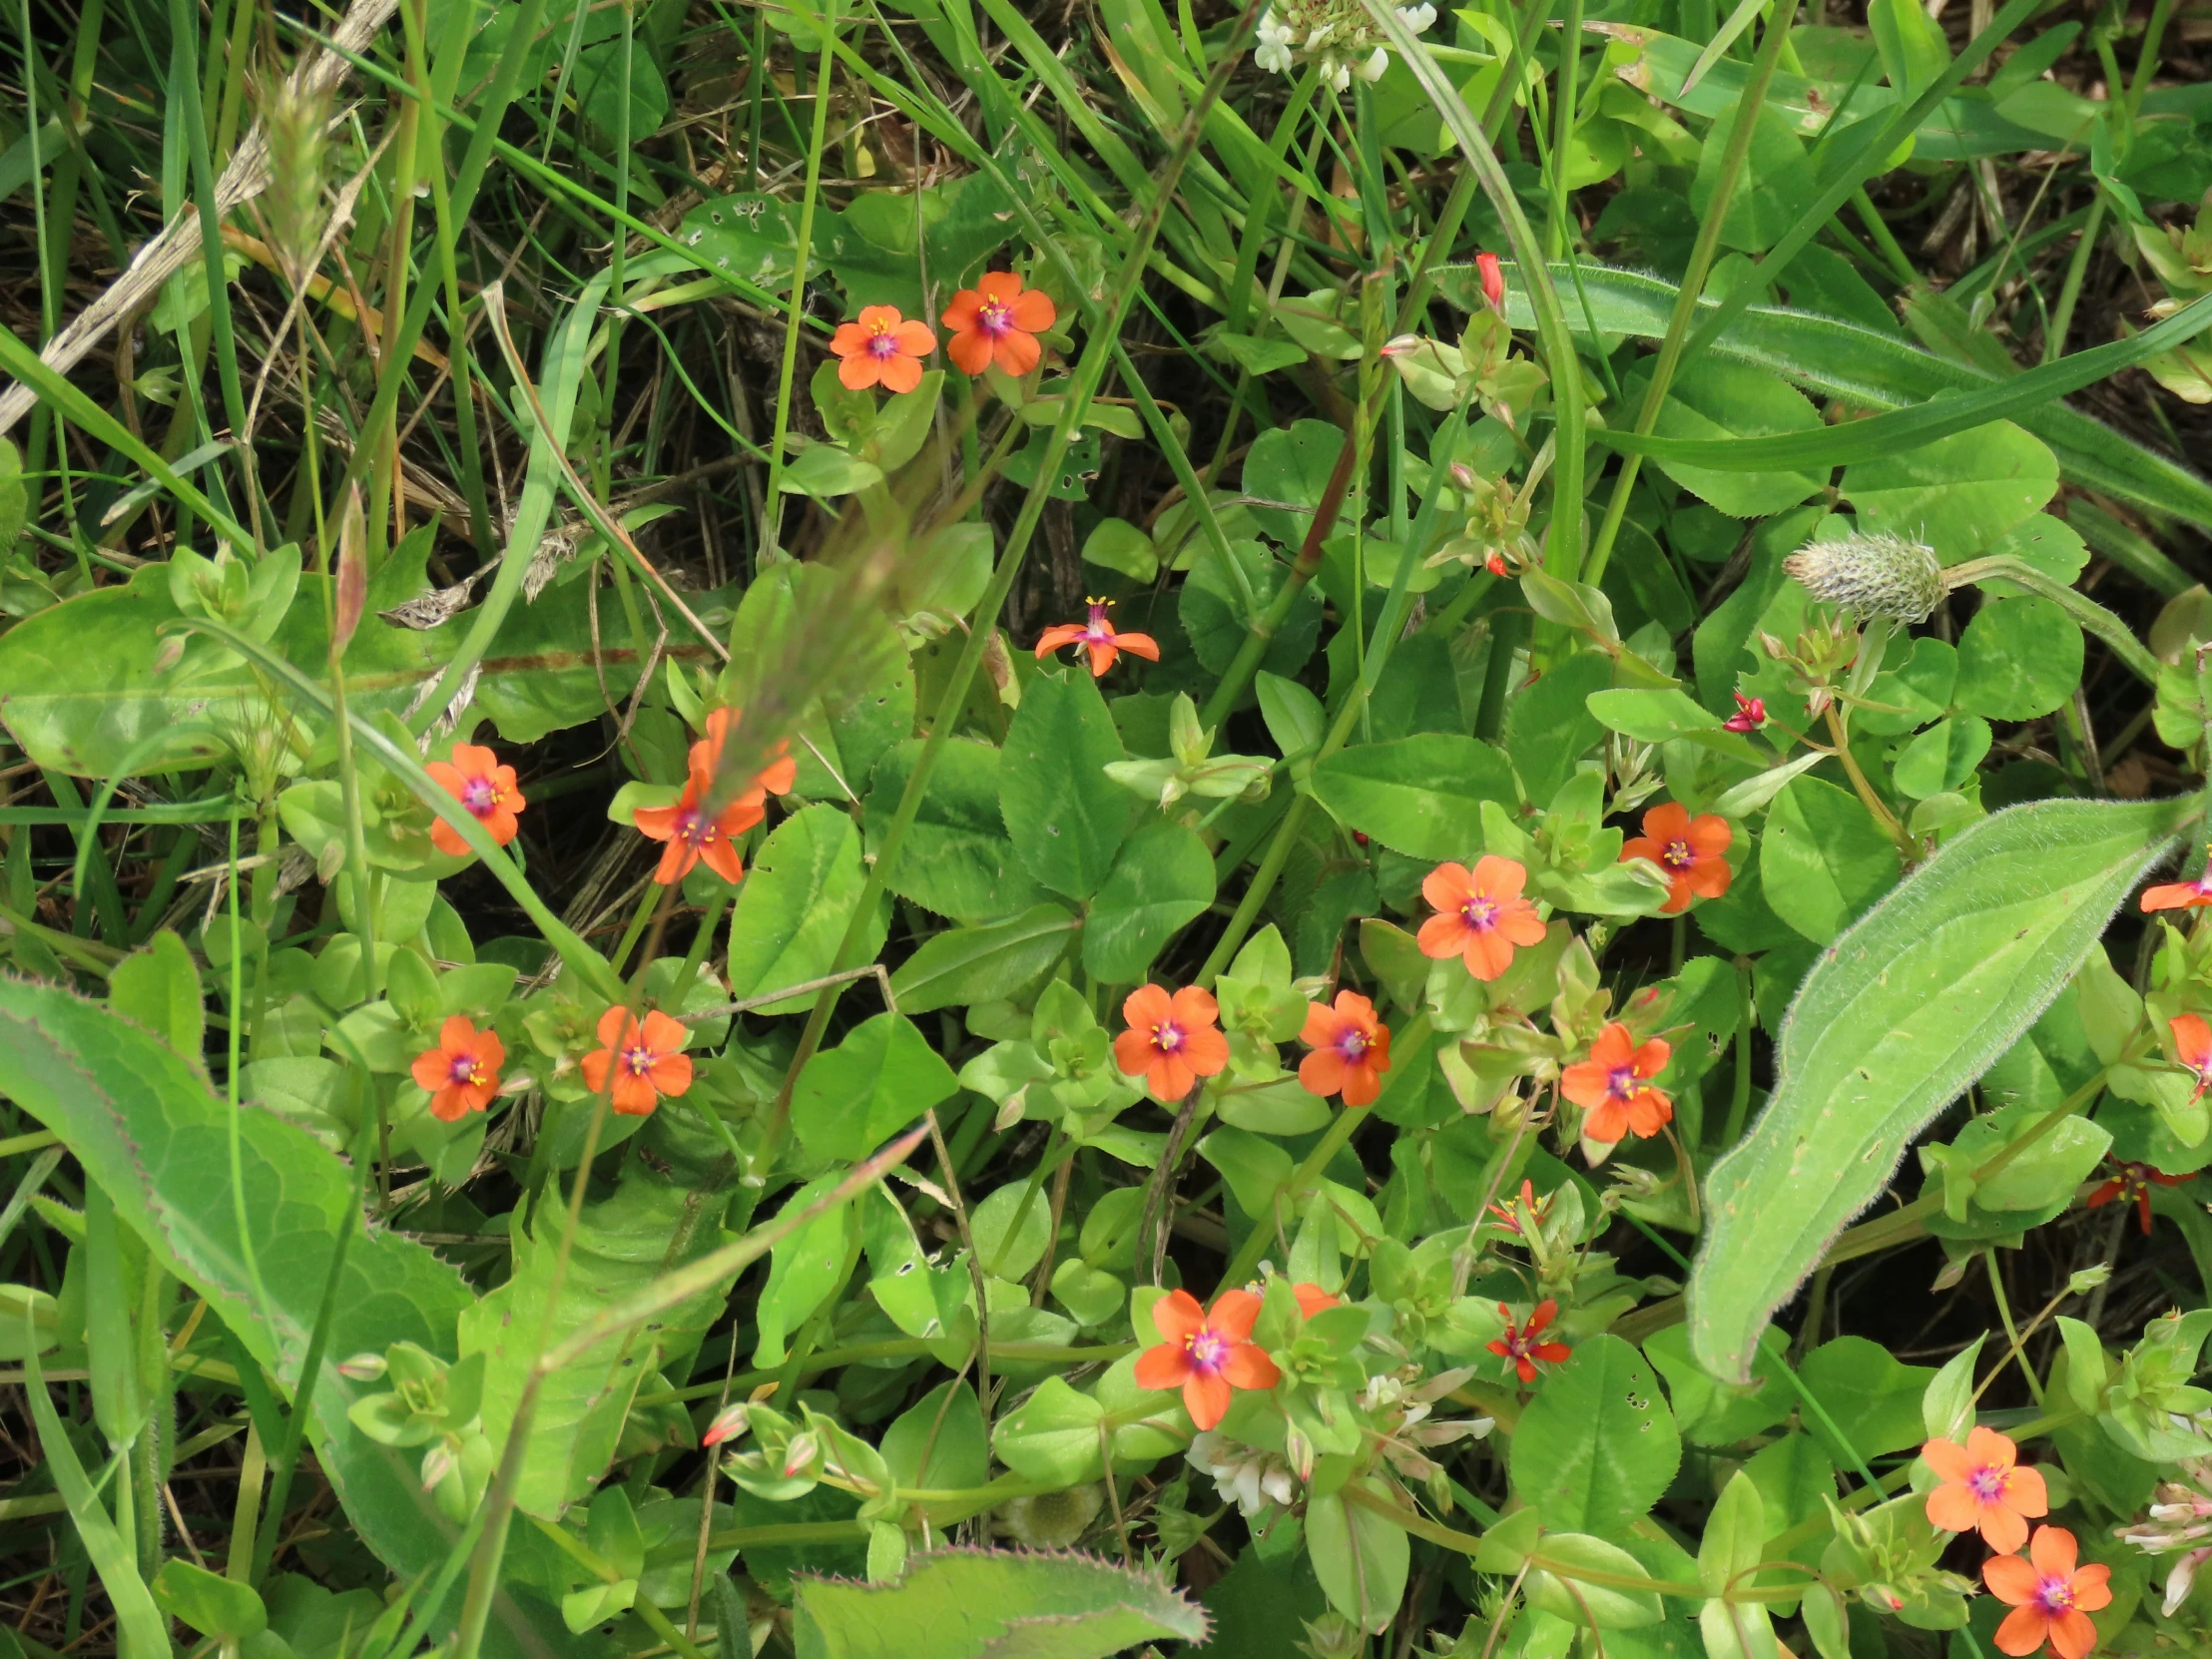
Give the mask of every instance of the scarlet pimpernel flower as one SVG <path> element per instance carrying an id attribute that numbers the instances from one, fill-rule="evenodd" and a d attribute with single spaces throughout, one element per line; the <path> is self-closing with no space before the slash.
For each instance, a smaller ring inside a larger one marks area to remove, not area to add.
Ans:
<path id="1" fill-rule="evenodd" d="M 2016 1443 L 2000 1432 L 1978 1425 L 1970 1430 L 1964 1447 L 1945 1437 L 1931 1438 L 1922 1448 L 1922 1456 L 1941 1482 L 1927 1495 L 1927 1513 L 1932 1524 L 1954 1533 L 1977 1529 L 1989 1547 L 2003 1554 L 2015 1553 L 2028 1539 L 2028 1520 L 2047 1514 L 2047 1495 L 2043 1477 L 2036 1468 L 2018 1464 Z"/>
<path id="2" fill-rule="evenodd" d="M 978 277 L 975 288 L 958 290 L 940 317 L 950 336 L 946 349 L 954 364 L 969 375 L 979 375 L 994 364 L 1012 376 L 1027 375 L 1038 363 L 1042 349 L 1035 335 L 1051 328 L 1057 319 L 1056 304 L 1043 291 L 1026 287 L 1013 273 L 989 272 Z"/>
<path id="3" fill-rule="evenodd" d="M 1475 258 L 1481 294 L 1486 304 L 1494 311 L 1502 311 L 1505 291 L 1501 262 L 1495 253 L 1481 252 Z"/>
<path id="4" fill-rule="evenodd" d="M 1308 1092 L 1324 1097 L 1341 1093 L 1345 1106 L 1362 1107 L 1374 1103 L 1381 1091 L 1381 1073 L 1389 1070 L 1389 1030 L 1377 1017 L 1370 998 L 1345 989 L 1337 994 L 1334 1005 L 1310 1004 L 1300 1039 L 1313 1050 L 1301 1061 L 1298 1077 Z"/>
<path id="5" fill-rule="evenodd" d="M 1089 616 L 1086 624 L 1060 624 L 1045 629 L 1034 650 L 1040 660 L 1052 652 L 1068 645 L 1077 645 L 1086 650 L 1094 678 L 1102 678 L 1114 665 L 1120 652 L 1124 651 L 1157 662 L 1161 655 L 1156 639 L 1144 633 L 1116 633 L 1106 615 L 1113 601 L 1093 597 L 1087 600 Z"/>
<path id="6" fill-rule="evenodd" d="M 1199 987 L 1184 987 L 1171 994 L 1158 984 L 1147 984 L 1128 994 L 1122 1009 L 1128 1028 L 1115 1039 L 1113 1049 L 1117 1065 L 1126 1076 L 1143 1076 L 1149 1093 L 1162 1104 L 1180 1102 L 1198 1078 L 1216 1075 L 1227 1065 L 1230 1054 L 1228 1040 L 1218 1027 L 1218 1004 L 1212 994 Z"/>
<path id="7" fill-rule="evenodd" d="M 1693 818 L 1677 803 L 1664 803 L 1645 813 L 1641 834 L 1622 843 L 1620 861 L 1642 858 L 1655 862 L 1670 879 L 1670 895 L 1661 913 L 1675 914 L 1688 908 L 1694 897 L 1718 898 L 1727 892 L 1733 875 L 1724 855 L 1732 841 L 1732 828 L 1725 818 L 1709 814 Z"/>
<path id="8" fill-rule="evenodd" d="M 2142 912 L 2151 912 L 2176 908 L 2192 908 L 2212 905 L 2212 861 L 2208 861 L 2206 869 L 2193 880 L 2151 886 L 2142 893 L 2139 901 Z"/>
<path id="9" fill-rule="evenodd" d="M 2038 1526 L 2025 1558 L 2017 1554 L 1994 1555 L 1983 1564 L 1983 1579 L 1993 1596 L 2014 1608 L 1997 1627 L 1993 1640 L 2000 1651 L 2019 1659 L 2036 1653 L 2046 1642 L 2059 1659 L 2083 1659 L 2097 1646 L 2098 1632 L 2087 1614 L 2110 1605 L 2109 1568 L 2101 1564 L 2078 1565 L 2078 1543 L 2073 1533 L 2057 1526 Z"/>
<path id="10" fill-rule="evenodd" d="M 766 816 L 758 798 L 736 800 L 715 814 L 705 805 L 710 786 L 706 777 L 696 770 L 691 773 L 679 802 L 671 807 L 635 809 L 632 818 L 640 833 L 666 844 L 653 878 L 662 885 L 674 884 L 702 862 L 726 881 L 735 883 L 743 876 L 743 862 L 734 843 Z"/>
<path id="11" fill-rule="evenodd" d="M 1524 1326 L 1516 1324 L 1508 1307 L 1499 1303 L 1498 1311 L 1505 1324 L 1503 1336 L 1486 1344 L 1488 1352 L 1512 1362 L 1520 1382 L 1525 1384 L 1533 1382 L 1537 1376 L 1536 1363 L 1553 1364 L 1569 1358 L 1570 1350 L 1564 1343 L 1543 1340 L 1541 1335 L 1558 1312 L 1555 1300 L 1547 1299 L 1535 1307 Z"/>
<path id="12" fill-rule="evenodd" d="M 1222 1292 L 1209 1313 L 1187 1292 L 1176 1290 L 1154 1304 L 1151 1318 L 1163 1341 L 1139 1356 L 1133 1375 L 1138 1386 L 1163 1391 L 1180 1387 L 1191 1421 L 1202 1431 L 1214 1428 L 1227 1412 L 1235 1390 L 1271 1388 L 1281 1376 L 1275 1364 L 1250 1338 L 1263 1300 L 1244 1289 Z"/>
<path id="13" fill-rule="evenodd" d="M 2141 1233 L 2147 1237 L 2152 1233 L 2152 1219 L 2150 1190 L 2153 1185 L 2172 1187 L 2195 1179 L 2195 1174 L 2169 1175 L 2143 1162 L 2117 1161 L 2114 1165 L 2115 1173 L 2092 1192 L 2086 1202 L 2087 1208 L 2098 1208 L 2114 1202 L 2133 1203 L 2137 1208 Z"/>
<path id="14" fill-rule="evenodd" d="M 2169 1027 L 2176 1060 L 2195 1074 L 2196 1082 L 2191 1099 L 2201 1098 L 2212 1085 L 2212 1028 L 2201 1015 L 2186 1014 L 2170 1018 Z"/>
<path id="15" fill-rule="evenodd" d="M 1663 1071 L 1672 1052 L 1669 1043 L 1657 1037 L 1637 1045 L 1626 1026 L 1616 1021 L 1606 1025 L 1592 1046 L 1589 1059 L 1564 1067 L 1559 1084 L 1566 1097 L 1587 1111 L 1583 1132 L 1592 1141 L 1611 1144 L 1630 1134 L 1646 1139 L 1658 1134 L 1674 1116 L 1669 1095 L 1651 1086 L 1648 1080 Z"/>
<path id="16" fill-rule="evenodd" d="M 913 391 L 922 377 L 922 361 L 937 345 L 935 334 L 923 321 L 903 319 L 898 308 L 885 305 L 863 305 L 854 320 L 841 324 L 831 336 L 830 349 L 839 359 L 838 381 L 849 390 L 863 390 L 879 384 L 892 394 Z"/>
<path id="17" fill-rule="evenodd" d="M 597 1021 L 596 1034 L 603 1047 L 583 1057 L 581 1068 L 586 1085 L 596 1093 L 608 1089 L 612 1079 L 611 1108 L 620 1115 L 643 1116 L 653 1112 L 661 1099 L 681 1097 L 693 1081 L 693 1063 L 682 1051 L 687 1035 L 684 1025 L 659 1010 L 648 1010 L 640 1021 L 619 1005 L 608 1008 Z"/>
<path id="18" fill-rule="evenodd" d="M 492 749 L 456 742 L 447 761 L 426 762 L 425 771 L 475 817 L 498 845 L 505 846 L 518 831 L 517 816 L 526 804 L 512 767 L 500 763 Z M 432 819 L 431 839 L 438 850 L 455 856 L 471 851 L 459 831 L 442 819 Z"/>
<path id="19" fill-rule="evenodd" d="M 1479 857 L 1471 871 L 1457 861 L 1440 864 L 1423 879 L 1422 895 L 1437 913 L 1421 923 L 1416 942 L 1424 955 L 1437 960 L 1460 954 L 1470 975 L 1479 980 L 1494 981 L 1509 968 L 1515 948 L 1541 943 L 1546 929 L 1532 902 L 1521 896 L 1527 869 L 1516 860 L 1492 854 Z"/>
<path id="20" fill-rule="evenodd" d="M 431 1115 L 447 1123 L 459 1121 L 468 1113 L 484 1111 L 499 1089 L 499 1071 L 506 1054 L 500 1038 L 489 1029 L 479 1032 L 465 1015 L 451 1015 L 442 1024 L 437 1045 L 415 1056 L 411 1069 L 415 1082 L 430 1094 Z"/>

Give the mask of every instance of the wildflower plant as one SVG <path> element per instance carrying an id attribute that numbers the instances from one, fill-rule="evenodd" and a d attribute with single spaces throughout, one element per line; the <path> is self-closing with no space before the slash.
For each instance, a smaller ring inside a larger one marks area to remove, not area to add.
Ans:
<path id="1" fill-rule="evenodd" d="M 2183 15 L 2033 20 L 2031 8 L 1401 7 L 1378 0 L 1046 7 L 340 6 L 303 32 L 259 9 L 107 0 L 14 32 L 12 326 L 0 343 L 0 1340 L 11 1379 L 0 1611 L 26 1655 L 303 1659 L 1178 1652 L 1524 1659 L 2177 1655 L 2212 1651 L 2207 1168 L 2212 1168 L 2212 621 L 2196 406 L 2212 400 L 2212 175 Z"/>

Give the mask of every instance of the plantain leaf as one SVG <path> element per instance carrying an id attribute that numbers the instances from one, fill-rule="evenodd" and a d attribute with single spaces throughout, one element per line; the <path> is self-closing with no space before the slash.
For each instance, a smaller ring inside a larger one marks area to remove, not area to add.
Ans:
<path id="1" fill-rule="evenodd" d="M 232 1108 L 212 1091 L 205 1070 L 135 1023 L 50 984 L 0 980 L 0 1091 L 54 1131 L 165 1268 L 203 1298 L 287 1392 L 295 1392 L 335 1247 L 356 1193 L 346 1165 L 297 1126 L 249 1106 L 236 1114 L 238 1162 L 253 1258 L 242 1249 L 231 1162 Z M 438 1515 L 410 1454 L 377 1445 L 348 1421 L 348 1406 L 378 1387 L 349 1381 L 335 1369 L 344 1357 L 406 1341 L 450 1358 L 457 1318 L 475 1302 L 463 1279 L 424 1246 L 366 1223 L 346 1256 L 322 1370 L 313 1393 L 310 1432 L 317 1459 L 362 1539 L 402 1578 L 426 1574 L 444 1562 L 457 1530 Z M 505 1655 L 579 1651 L 551 1606 L 502 1598 L 494 1612 L 485 1650 Z"/>
<path id="2" fill-rule="evenodd" d="M 1715 1376 L 1747 1381 L 1759 1335 L 1849 1220 L 1879 1197 L 1912 1139 L 2024 1031 L 2062 988 L 2136 878 L 2168 847 L 2191 807 L 2187 800 L 2142 804 L 2054 800 L 2002 811 L 1961 832 L 1826 949 L 1801 987 L 1779 1034 L 1776 1090 L 1749 1137 L 1712 1169 L 1708 1182 L 1708 1228 L 1687 1290 L 1690 1343 L 1698 1362 Z"/>
<path id="3" fill-rule="evenodd" d="M 799 1659 L 1099 1659 L 1148 1642 L 1206 1642 L 1210 1630 L 1207 1616 L 1160 1576 L 1082 1556 L 948 1549 L 913 1556 L 904 1575 L 892 1585 L 869 1585 L 819 1578 L 797 1578 L 796 1646 Z"/>

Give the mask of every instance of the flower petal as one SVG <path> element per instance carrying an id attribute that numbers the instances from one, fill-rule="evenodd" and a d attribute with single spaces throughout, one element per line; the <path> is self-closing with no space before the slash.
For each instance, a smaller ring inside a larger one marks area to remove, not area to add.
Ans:
<path id="1" fill-rule="evenodd" d="M 1188 1291 L 1175 1290 L 1154 1302 L 1152 1310 L 1152 1324 L 1166 1344 L 1181 1345 L 1206 1325 L 1206 1312 Z"/>
<path id="2" fill-rule="evenodd" d="M 1180 1387 L 1190 1373 L 1188 1352 L 1176 1344 L 1164 1343 L 1140 1353 L 1133 1371 L 1133 1380 L 1140 1388 L 1157 1391 L 1167 1391 Z"/>
<path id="3" fill-rule="evenodd" d="M 1520 897 L 1526 882 L 1526 869 L 1519 861 L 1501 855 L 1485 854 L 1477 860 L 1472 872 L 1471 883 L 1474 889 L 1484 896 L 1503 901 Z"/>
<path id="4" fill-rule="evenodd" d="M 1233 1390 L 1228 1381 L 1220 1375 L 1194 1372 L 1183 1383 L 1183 1397 L 1186 1408 L 1195 1426 L 1202 1430 L 1209 1430 L 1218 1425 L 1226 1413 L 1233 1398 Z"/>
<path id="5" fill-rule="evenodd" d="M 2064 1577 L 2073 1574 L 2078 1558 L 2077 1540 L 2070 1530 L 2054 1526 L 2037 1527 L 2029 1549 L 2029 1557 L 2036 1569 L 2046 1576 Z"/>
<path id="6" fill-rule="evenodd" d="M 1237 1343 L 1247 1342 L 1262 1309 L 1262 1298 L 1242 1288 L 1221 1292 L 1207 1317 L 1207 1324 L 1216 1333 L 1230 1338 Z"/>
<path id="7" fill-rule="evenodd" d="M 1274 1387 L 1280 1378 L 1279 1369 L 1265 1351 L 1255 1345 L 1247 1343 L 1235 1348 L 1224 1363 L 1221 1375 L 1234 1388 L 1261 1389 Z"/>
<path id="8" fill-rule="evenodd" d="M 2013 1553 L 1991 1557 L 1983 1563 L 1982 1578 L 1991 1594 L 2001 1601 L 2016 1606 L 2024 1606 L 2034 1601 L 2039 1591 L 2040 1576 L 2026 1560 Z"/>
<path id="9" fill-rule="evenodd" d="M 2005 1617 L 1994 1633 L 1993 1642 L 2000 1652 L 2022 1659 L 2037 1652 L 2049 1631 L 2049 1619 L 2039 1607 L 2021 1605 Z"/>

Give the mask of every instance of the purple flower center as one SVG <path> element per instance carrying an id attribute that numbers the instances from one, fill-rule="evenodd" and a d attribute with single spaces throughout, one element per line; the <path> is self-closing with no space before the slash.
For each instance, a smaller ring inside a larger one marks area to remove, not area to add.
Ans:
<path id="1" fill-rule="evenodd" d="M 900 353 L 895 337 L 889 329 L 878 326 L 871 334 L 866 343 L 866 351 L 877 360 L 890 358 Z"/>
<path id="2" fill-rule="evenodd" d="M 694 807 L 685 811 L 679 815 L 676 826 L 678 837 L 688 846 L 697 848 L 714 838 L 714 825 L 699 808 Z"/>
<path id="3" fill-rule="evenodd" d="M 651 1049 L 641 1043 L 633 1046 L 622 1055 L 622 1063 L 633 1076 L 646 1076 L 656 1062 L 657 1057 Z"/>
<path id="4" fill-rule="evenodd" d="M 1088 621 L 1083 638 L 1089 644 L 1111 644 L 1114 637 L 1107 613 L 1108 607 L 1106 602 L 1090 601 Z"/>
<path id="5" fill-rule="evenodd" d="M 1640 1085 L 1633 1066 L 1619 1066 L 1610 1069 L 1608 1075 L 1608 1092 L 1615 1097 L 1625 1100 L 1634 1096 Z"/>
<path id="6" fill-rule="evenodd" d="M 1365 1058 L 1370 1046 L 1370 1040 L 1365 1032 L 1355 1028 L 1346 1033 L 1337 1044 L 1340 1051 L 1347 1059 L 1356 1062 Z"/>
<path id="7" fill-rule="evenodd" d="M 2055 1615 L 2072 1610 L 2075 1598 L 2070 1576 L 2045 1576 L 2041 1579 L 2037 1594 L 2037 1600 L 2046 1612 Z"/>
<path id="8" fill-rule="evenodd" d="M 1493 899 L 1482 895 L 1476 895 L 1468 898 L 1460 909 L 1465 924 L 1478 931 L 1487 931 L 1495 925 L 1497 905 Z"/>
<path id="9" fill-rule="evenodd" d="M 1978 1502 L 1988 1504 L 2000 1501 L 2004 1495 L 2009 1471 L 1989 1465 L 1976 1465 L 1969 1474 L 1965 1483 Z"/>
<path id="10" fill-rule="evenodd" d="M 479 776 L 466 780 L 460 799 L 464 807 L 475 816 L 484 817 L 491 813 L 500 800 L 500 793 L 490 779 Z"/>
<path id="11" fill-rule="evenodd" d="M 1226 1339 L 1209 1328 L 1205 1328 L 1192 1335 L 1186 1344 L 1189 1361 L 1194 1370 L 1210 1375 L 1219 1372 L 1226 1363 L 1231 1347 Z"/>
<path id="12" fill-rule="evenodd" d="M 1671 868 L 1680 869 L 1691 867 L 1696 861 L 1694 852 L 1685 839 L 1677 838 L 1666 843 L 1662 851 L 1662 861 Z"/>
<path id="13" fill-rule="evenodd" d="M 458 1085 L 477 1083 L 483 1079 L 474 1056 L 464 1054 L 449 1056 L 449 1076 L 451 1084 Z"/>
<path id="14" fill-rule="evenodd" d="M 1179 1027 L 1171 1022 L 1162 1022 L 1153 1026 L 1153 1042 L 1156 1049 L 1165 1054 L 1172 1054 L 1178 1051 L 1184 1042 L 1184 1034 Z"/>
<path id="15" fill-rule="evenodd" d="M 979 307 L 976 316 L 976 326 L 980 331 L 994 339 L 1012 331 L 1014 326 L 1011 314 L 1011 307 L 1005 300 L 994 297 L 984 301 Z"/>

